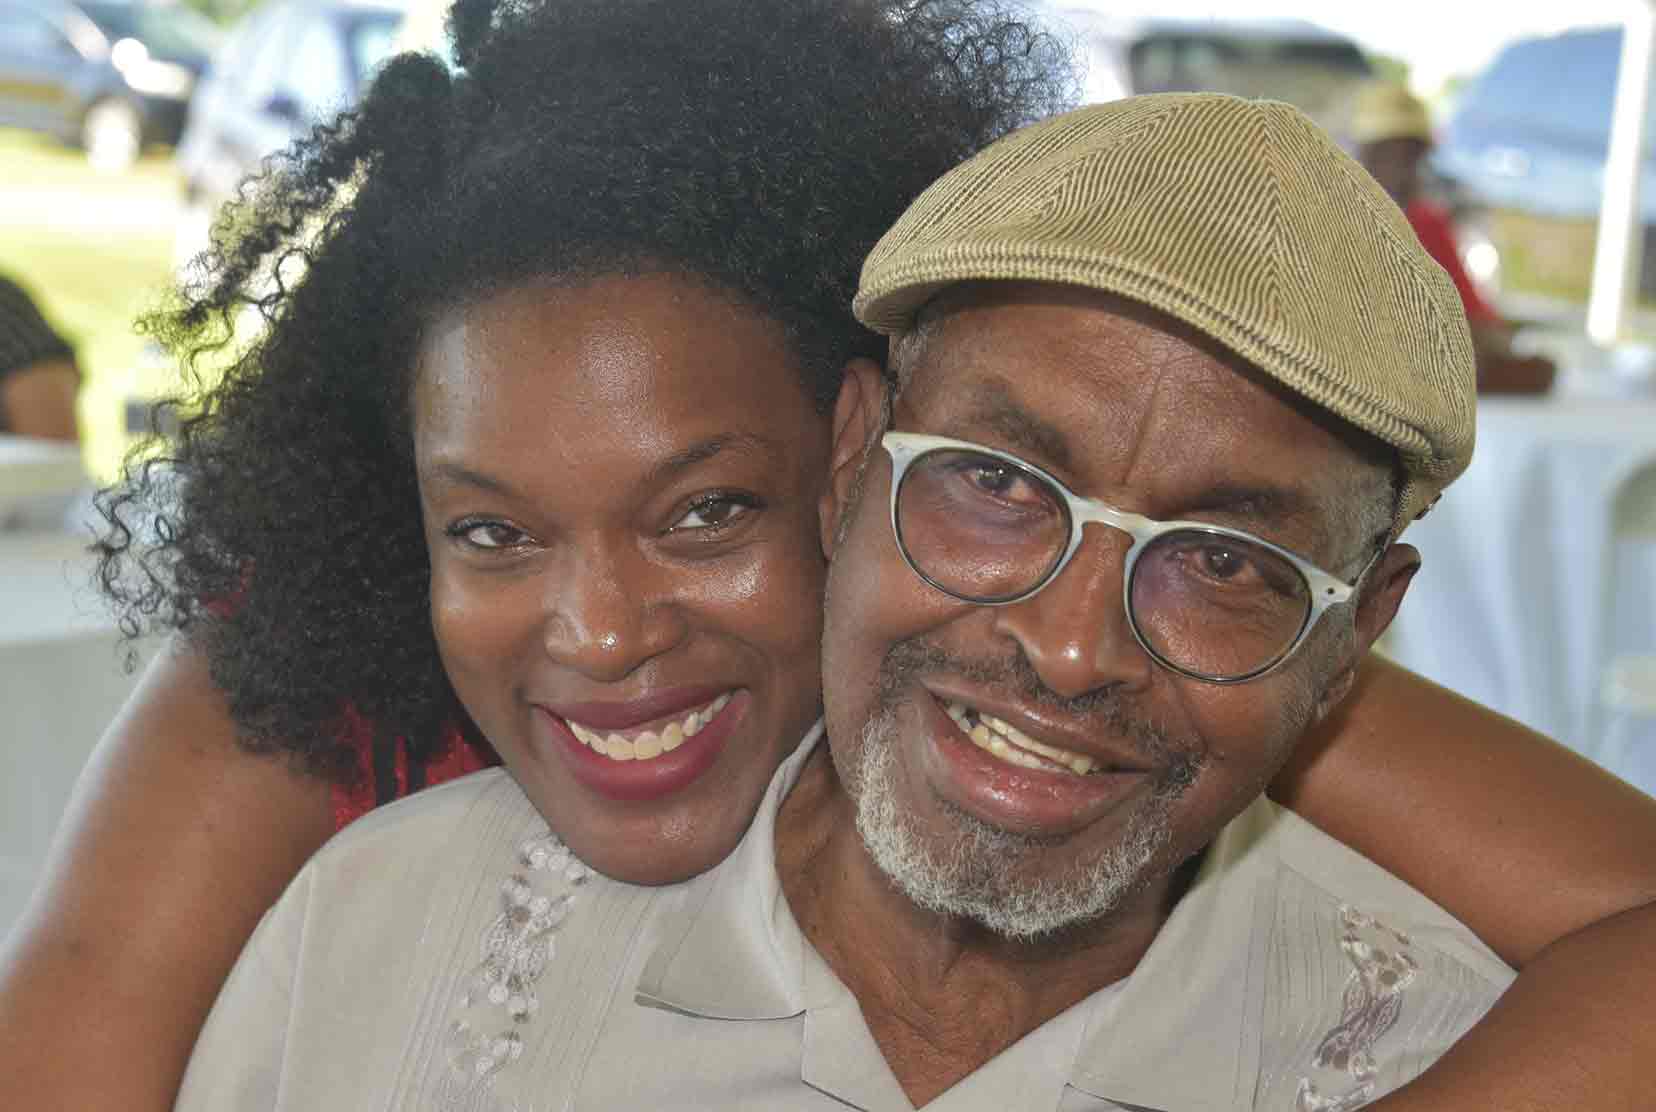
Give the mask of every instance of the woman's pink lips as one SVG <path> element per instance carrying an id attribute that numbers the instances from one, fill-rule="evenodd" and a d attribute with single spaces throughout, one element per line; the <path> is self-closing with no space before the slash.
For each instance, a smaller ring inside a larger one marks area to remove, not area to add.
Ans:
<path id="1" fill-rule="evenodd" d="M 690 785 L 710 769 L 745 714 L 749 702 L 745 691 L 736 691 L 728 704 L 693 737 L 689 737 L 676 749 L 647 760 L 617 761 L 594 751 L 574 736 L 565 720 L 546 708 L 537 706 L 539 720 L 546 724 L 551 748 L 562 754 L 575 781 L 603 796 L 620 801 L 648 801 L 668 796 Z"/>
<path id="2" fill-rule="evenodd" d="M 690 711 L 705 707 L 730 688 L 699 685 L 692 687 L 677 687 L 658 690 L 646 695 L 622 701 L 549 702 L 541 705 L 555 716 L 597 731 L 624 731 L 660 720 L 686 716 Z"/>

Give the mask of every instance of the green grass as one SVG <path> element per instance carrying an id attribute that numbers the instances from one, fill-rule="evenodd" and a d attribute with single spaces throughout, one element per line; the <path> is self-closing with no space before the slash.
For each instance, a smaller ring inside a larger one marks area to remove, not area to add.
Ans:
<path id="1" fill-rule="evenodd" d="M 123 412 L 128 395 L 149 396 L 169 388 L 171 376 L 166 366 L 143 358 L 144 346 L 131 324 L 139 313 L 157 304 L 171 281 L 173 226 L 165 216 L 182 191 L 167 151 L 149 155 L 128 173 L 113 175 L 93 171 L 79 152 L 25 133 L 0 129 L 0 271 L 31 290 L 54 325 L 74 343 L 84 378 L 80 412 L 86 464 L 93 475 L 103 481 L 115 476 L 128 446 Z"/>

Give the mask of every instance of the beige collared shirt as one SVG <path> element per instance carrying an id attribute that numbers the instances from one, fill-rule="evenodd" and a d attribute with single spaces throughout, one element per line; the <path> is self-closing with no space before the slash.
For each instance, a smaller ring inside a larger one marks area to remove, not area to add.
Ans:
<path id="1" fill-rule="evenodd" d="M 609 882 L 572 860 L 507 774 L 495 769 L 420 794 L 357 822 L 312 860 L 267 918 L 238 963 L 198 1043 L 178 1105 L 182 1109 L 458 1109 L 610 1109 L 903 1110 L 911 1108 L 864 1025 L 857 1003 L 799 932 L 780 889 L 773 856 L 775 814 L 818 736 L 815 731 L 779 771 L 747 836 L 727 861 L 693 882 L 654 889 Z M 1133 975 L 1049 1021 L 926 1107 L 941 1110 L 1341 1110 L 1357 1107 L 1420 1073 L 1493 1003 L 1513 975 L 1462 926 L 1412 888 L 1263 800 L 1228 825 L 1209 851 L 1197 879 Z"/>

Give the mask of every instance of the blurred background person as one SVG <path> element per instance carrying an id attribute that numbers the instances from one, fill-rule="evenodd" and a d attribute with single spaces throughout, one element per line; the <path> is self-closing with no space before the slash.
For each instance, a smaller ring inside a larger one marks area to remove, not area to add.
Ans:
<path id="1" fill-rule="evenodd" d="M 1363 85 L 1356 94 L 1349 129 L 1357 157 L 1400 206 L 1429 254 L 1448 272 L 1461 295 L 1476 350 L 1479 391 L 1491 393 L 1542 393 L 1551 387 L 1555 374 L 1554 364 L 1544 356 L 1519 354 L 1512 348 L 1513 329 L 1479 292 L 1463 265 L 1449 210 L 1426 195 L 1421 167 L 1432 146 L 1431 120 L 1425 104 L 1400 83 L 1379 80 Z"/>
<path id="2" fill-rule="evenodd" d="M 78 439 L 76 403 L 81 377 L 72 346 L 49 324 L 29 294 L 15 282 L 0 274 L 0 433 L 73 442 Z"/>

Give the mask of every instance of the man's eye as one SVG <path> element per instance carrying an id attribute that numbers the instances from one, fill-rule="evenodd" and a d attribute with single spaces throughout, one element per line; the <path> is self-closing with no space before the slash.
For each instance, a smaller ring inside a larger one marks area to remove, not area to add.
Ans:
<path id="1" fill-rule="evenodd" d="M 721 530 L 729 527 L 759 508 L 759 501 L 751 496 L 725 493 L 699 498 L 690 505 L 686 513 L 669 528 L 670 532 L 698 530 Z"/>
<path id="2" fill-rule="evenodd" d="M 1200 556 L 1203 572 L 1218 580 L 1230 580 L 1239 576 L 1245 571 L 1250 570 L 1247 556 L 1233 548 L 1216 545 L 1209 545 L 1200 550 Z"/>
<path id="3" fill-rule="evenodd" d="M 446 529 L 449 536 L 474 549 L 490 551 L 518 548 L 530 540 L 523 531 L 509 524 L 498 521 L 483 521 L 472 519 L 457 522 Z"/>
<path id="4" fill-rule="evenodd" d="M 1005 496 L 1019 476 L 1009 468 L 992 465 L 976 465 L 969 473 L 970 479 L 979 487 L 989 493 L 1001 496 Z"/>

